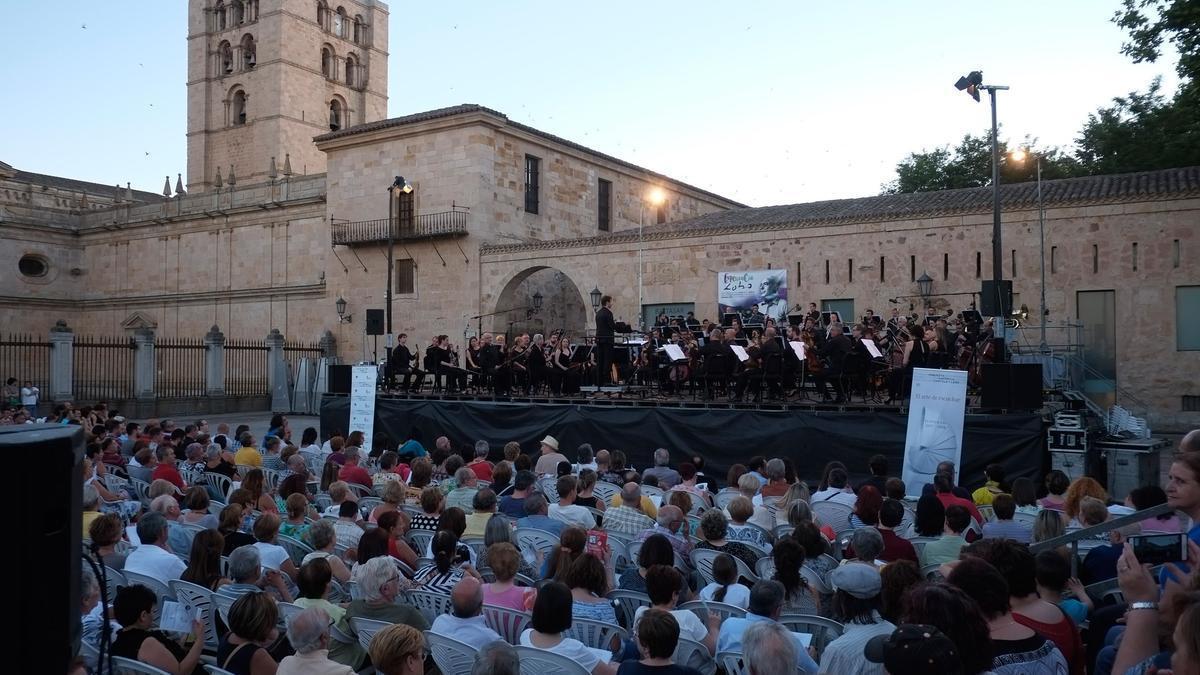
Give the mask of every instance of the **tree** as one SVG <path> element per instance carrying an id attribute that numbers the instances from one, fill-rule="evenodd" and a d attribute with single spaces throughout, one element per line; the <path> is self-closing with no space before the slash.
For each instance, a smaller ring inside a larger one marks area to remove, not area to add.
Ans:
<path id="1" fill-rule="evenodd" d="M 990 130 L 977 135 L 968 133 L 953 150 L 947 146 L 909 155 L 896 166 L 897 179 L 881 187 L 884 194 L 892 194 L 990 186 L 992 176 Z M 1039 148 L 1035 139 L 1027 138 L 1018 146 L 1041 158 L 1043 179 L 1068 177 L 1080 174 L 1083 169 L 1075 159 L 1055 148 Z M 1001 184 L 1031 181 L 1036 178 L 1036 161 L 1017 162 L 1012 160 L 1006 142 L 999 143 Z"/>

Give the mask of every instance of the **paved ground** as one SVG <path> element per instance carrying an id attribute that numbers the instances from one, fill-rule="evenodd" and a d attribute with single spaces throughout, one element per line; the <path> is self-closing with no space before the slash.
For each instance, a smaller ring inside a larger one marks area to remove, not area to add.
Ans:
<path id="1" fill-rule="evenodd" d="M 261 439 L 268 430 L 269 423 L 272 415 L 271 411 L 250 413 L 238 413 L 203 417 L 209 421 L 210 433 L 215 434 L 219 423 L 228 423 L 231 433 L 238 425 L 248 424 L 256 438 Z M 319 418 L 315 416 L 297 415 L 288 415 L 289 425 L 292 430 L 294 442 L 298 443 L 304 429 L 309 426 L 313 426 L 319 430 Z M 187 416 L 177 416 L 170 418 L 180 427 L 196 421 L 197 417 Z M 142 422 L 146 420 L 136 420 Z"/>

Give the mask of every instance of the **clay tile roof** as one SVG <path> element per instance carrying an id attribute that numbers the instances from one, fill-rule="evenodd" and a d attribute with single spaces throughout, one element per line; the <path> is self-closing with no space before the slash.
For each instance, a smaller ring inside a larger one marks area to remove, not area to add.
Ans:
<path id="1" fill-rule="evenodd" d="M 90 195 L 113 199 L 126 199 L 126 190 L 125 186 L 105 185 L 81 180 L 17 170 L 13 176 L 12 180 L 29 184 L 77 192 L 85 192 Z M 132 193 L 134 201 L 152 203 L 158 203 L 163 201 L 162 195 L 136 189 L 132 189 Z"/>

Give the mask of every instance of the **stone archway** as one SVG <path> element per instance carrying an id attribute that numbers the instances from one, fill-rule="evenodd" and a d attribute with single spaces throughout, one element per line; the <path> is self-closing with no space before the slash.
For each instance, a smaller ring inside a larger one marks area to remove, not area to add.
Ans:
<path id="1" fill-rule="evenodd" d="M 492 311 L 499 312 L 493 319 L 493 331 L 499 334 L 505 333 L 511 325 L 513 332 L 548 333 L 555 330 L 563 330 L 573 336 L 582 336 L 588 325 L 586 307 L 590 304 L 574 281 L 564 271 L 548 266 L 533 266 L 517 272 L 504 286 Z M 524 308 L 531 306 L 534 293 L 540 293 L 543 297 L 541 310 L 530 318 Z"/>

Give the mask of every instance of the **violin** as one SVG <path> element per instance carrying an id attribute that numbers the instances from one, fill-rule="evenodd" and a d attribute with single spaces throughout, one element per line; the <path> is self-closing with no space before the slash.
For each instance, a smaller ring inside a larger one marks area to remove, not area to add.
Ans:
<path id="1" fill-rule="evenodd" d="M 814 375 L 820 375 L 823 371 L 823 366 L 817 354 L 817 349 L 814 338 L 811 332 L 806 330 L 801 333 L 802 342 L 806 345 L 806 364 L 809 374 Z"/>

